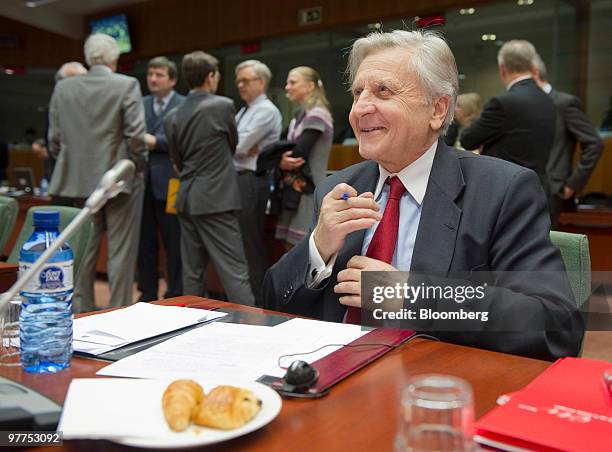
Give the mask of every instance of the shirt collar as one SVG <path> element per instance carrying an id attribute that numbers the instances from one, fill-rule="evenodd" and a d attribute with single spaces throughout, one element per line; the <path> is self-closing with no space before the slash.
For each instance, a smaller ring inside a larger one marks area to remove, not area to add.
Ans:
<path id="1" fill-rule="evenodd" d="M 262 93 L 262 94 L 255 98 L 252 102 L 248 104 L 249 107 L 254 105 L 266 99 L 267 99 L 267 97 L 265 93 Z"/>
<path id="2" fill-rule="evenodd" d="M 162 98 L 158 98 L 156 96 L 156 102 L 160 102 L 159 101 L 158 99 L 161 99 L 161 104 L 163 109 L 164 108 L 167 106 L 171 99 L 174 94 L 174 92 L 172 89 L 167 95 Z"/>
<path id="3" fill-rule="evenodd" d="M 552 85 L 549 83 L 545 83 L 542 89 L 546 94 L 550 94 L 552 90 Z"/>
<path id="4" fill-rule="evenodd" d="M 521 81 L 532 78 L 532 76 L 528 74 L 529 75 L 524 75 L 516 78 L 509 83 L 506 88 L 506 90 L 510 90 L 512 86 Z"/>
<path id="5" fill-rule="evenodd" d="M 379 164 L 379 178 L 374 195 L 374 199 L 378 199 L 387 178 L 393 176 L 397 176 L 401 181 L 407 190 L 417 202 L 420 206 L 424 198 L 436 151 L 438 141 L 436 140 L 423 155 L 397 173 L 390 173 Z"/>
<path id="6" fill-rule="evenodd" d="M 109 67 L 105 65 L 101 64 L 95 64 L 90 67 L 90 71 L 92 70 L 105 72 L 109 73 L 113 73 L 112 69 Z"/>

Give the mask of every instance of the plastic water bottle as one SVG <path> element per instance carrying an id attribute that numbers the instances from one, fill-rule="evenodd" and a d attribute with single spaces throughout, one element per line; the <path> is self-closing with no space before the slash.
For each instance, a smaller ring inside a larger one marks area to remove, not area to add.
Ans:
<path id="1" fill-rule="evenodd" d="M 47 195 L 49 182 L 48 181 L 44 176 L 41 180 L 40 185 L 40 196 L 42 197 L 46 197 Z"/>
<path id="2" fill-rule="evenodd" d="M 72 353 L 73 318 L 72 313 L 73 279 L 73 252 L 66 243 L 57 250 L 41 269 L 24 287 L 21 292 L 22 302 L 20 313 L 20 357 L 22 366 L 26 371 L 36 373 L 53 373 L 69 367 Z M 19 259 L 20 274 L 25 273 L 42 253 L 48 248 L 59 235 L 59 211 L 40 211 L 33 212 L 34 231 L 21 249 Z"/>

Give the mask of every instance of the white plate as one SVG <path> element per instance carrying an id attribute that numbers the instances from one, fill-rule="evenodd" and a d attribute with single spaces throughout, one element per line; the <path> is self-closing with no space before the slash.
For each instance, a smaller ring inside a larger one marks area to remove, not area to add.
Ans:
<path id="1" fill-rule="evenodd" d="M 262 401 L 262 409 L 251 421 L 239 428 L 232 430 L 220 430 L 192 425 L 185 432 L 173 432 L 168 426 L 164 418 L 161 403 L 163 393 L 170 381 L 122 379 L 112 378 L 108 379 L 75 379 L 71 384 L 58 430 L 63 431 L 64 439 L 107 439 L 125 445 L 146 448 L 186 448 L 213 444 L 239 437 L 259 429 L 269 423 L 279 414 L 282 404 L 281 397 L 274 391 L 261 383 L 227 379 L 220 381 L 206 380 L 198 381 L 207 392 L 217 385 L 232 385 L 252 390 Z"/>

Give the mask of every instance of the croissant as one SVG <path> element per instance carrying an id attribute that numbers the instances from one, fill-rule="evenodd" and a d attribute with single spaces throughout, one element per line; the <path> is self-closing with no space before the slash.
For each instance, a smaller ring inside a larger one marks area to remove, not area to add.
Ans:
<path id="1" fill-rule="evenodd" d="M 175 431 L 184 431 L 188 426 L 199 405 L 205 396 L 203 389 L 199 384 L 192 380 L 178 380 L 171 383 L 166 389 L 162 398 L 162 405 L 165 418 L 170 428 Z"/>
<path id="2" fill-rule="evenodd" d="M 211 391 L 202 402 L 194 417 L 194 422 L 199 425 L 209 427 L 221 429 L 233 429 L 242 426 L 252 419 L 261 409 L 262 402 L 255 395 L 252 391 L 240 388 L 229 386 L 218 386 Z"/>

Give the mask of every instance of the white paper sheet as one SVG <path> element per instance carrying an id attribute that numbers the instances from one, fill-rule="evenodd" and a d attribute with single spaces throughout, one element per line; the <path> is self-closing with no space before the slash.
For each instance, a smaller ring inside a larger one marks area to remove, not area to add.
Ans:
<path id="1" fill-rule="evenodd" d="M 79 318 L 74 321 L 73 344 L 74 350 L 97 355 L 134 342 L 176 330 L 202 322 L 222 318 L 226 313 L 200 309 L 171 306 L 163 306 L 146 303 L 137 303 L 131 306 L 106 313 Z"/>
<path id="2" fill-rule="evenodd" d="M 118 361 L 98 371 L 98 375 L 157 379 L 223 377 L 254 380 L 265 374 L 282 375 L 286 371 L 278 366 L 278 360 L 282 355 L 309 352 L 328 344 L 347 344 L 367 333 L 358 326 L 346 325 L 295 319 L 274 327 L 259 326 L 225 323 L 214 323 L 187 332 L 148 349 Z M 299 359 L 311 362 L 332 352 L 339 347 L 326 347 L 316 354 L 296 356 L 283 360 L 283 364 L 287 365 L 294 360 Z"/>

